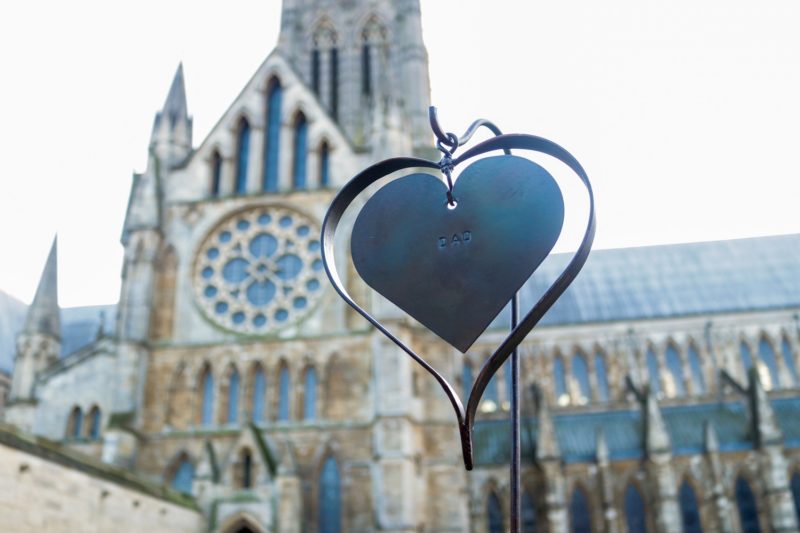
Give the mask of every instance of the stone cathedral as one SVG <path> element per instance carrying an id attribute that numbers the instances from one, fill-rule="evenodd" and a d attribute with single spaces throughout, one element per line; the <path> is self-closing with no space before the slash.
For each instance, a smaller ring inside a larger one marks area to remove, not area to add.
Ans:
<path id="1" fill-rule="evenodd" d="M 452 410 L 435 381 L 340 300 L 327 281 L 320 256 L 320 224 L 336 190 L 365 165 L 399 154 L 436 158 L 427 118 L 430 101 L 427 54 L 422 37 L 419 0 L 283 0 L 279 42 L 204 140 L 193 139 L 182 66 L 178 67 L 162 109 L 155 114 L 146 170 L 134 175 L 121 240 L 124 250 L 121 292 L 113 327 L 100 327 L 74 349 L 63 349 L 71 327 L 63 321 L 57 298 L 57 252 L 55 242 L 19 337 L 5 421 L 21 431 L 125 472 L 134 479 L 186 493 L 199 520 L 171 526 L 170 531 L 271 532 L 500 532 L 508 530 L 508 372 L 502 369 L 486 390 L 474 434 L 476 470 L 465 472 Z M 596 251 L 574 284 L 522 346 L 523 410 L 523 528 L 525 532 L 798 532 L 800 484 L 800 234 L 744 240 Z M 467 389 L 504 331 L 492 328 L 463 356 L 367 290 L 350 265 L 345 269 L 352 293 L 455 384 Z M 522 290 L 523 309 L 532 304 L 568 260 L 558 255 L 548 259 Z"/>

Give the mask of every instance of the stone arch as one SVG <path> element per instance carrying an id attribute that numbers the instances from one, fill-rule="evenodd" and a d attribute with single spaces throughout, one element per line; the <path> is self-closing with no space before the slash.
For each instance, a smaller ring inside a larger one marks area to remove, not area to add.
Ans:
<path id="1" fill-rule="evenodd" d="M 744 469 L 740 469 L 733 479 L 732 494 L 732 500 L 737 510 L 737 517 L 742 533 L 753 533 L 758 531 L 762 531 L 759 509 L 761 509 L 764 502 L 760 501 L 759 495 L 760 491 L 756 476 Z"/>
<path id="2" fill-rule="evenodd" d="M 346 483 L 344 483 L 342 454 L 338 444 L 335 440 L 330 440 L 317 452 L 312 469 L 312 489 L 308 494 L 310 501 L 306 501 L 306 508 L 315 510 L 309 517 L 311 522 L 309 531 L 321 531 L 321 519 L 325 513 L 329 516 L 324 518 L 329 521 L 336 519 L 336 508 L 338 503 L 338 518 L 340 522 L 340 531 L 346 531 L 345 523 L 347 518 L 345 514 L 346 502 Z M 338 488 L 338 499 L 336 495 L 336 488 Z M 335 485 L 338 479 L 338 487 Z"/>
<path id="3" fill-rule="evenodd" d="M 595 506 L 591 498 L 591 493 L 582 481 L 576 481 L 572 486 L 568 498 L 568 506 L 567 519 L 570 530 L 576 533 L 590 533 L 593 529 L 593 510 Z"/>
<path id="4" fill-rule="evenodd" d="M 101 426 L 101 420 L 102 414 L 98 404 L 93 404 L 88 411 L 84 421 L 84 427 L 81 431 L 82 436 L 89 439 L 96 440 L 100 438 Z"/>
<path id="5" fill-rule="evenodd" d="M 627 530 L 631 533 L 645 533 L 650 529 L 651 517 L 650 507 L 643 486 L 635 478 L 630 478 L 622 490 L 621 499 L 621 508 L 624 522 L 627 526 Z"/>
<path id="6" fill-rule="evenodd" d="M 681 478 L 678 488 L 678 500 L 681 517 L 681 523 L 685 533 L 699 533 L 703 531 L 702 524 L 702 513 L 703 493 L 701 489 L 701 484 L 692 476 L 688 472 Z"/>
<path id="7" fill-rule="evenodd" d="M 666 372 L 663 373 L 665 389 L 666 395 L 671 397 L 682 396 L 686 395 L 687 388 L 685 355 L 676 340 L 670 337 L 666 341 L 664 347 L 664 361 Z"/>
<path id="8" fill-rule="evenodd" d="M 204 361 L 197 375 L 197 379 L 195 389 L 197 397 L 197 405 L 195 422 L 199 426 L 204 426 L 212 425 L 215 419 L 214 415 L 216 408 L 216 397 L 217 393 L 214 381 L 215 379 L 212 366 L 208 361 Z"/>
<path id="9" fill-rule="evenodd" d="M 224 520 L 220 525 L 219 530 L 224 533 L 266 533 L 267 530 L 262 527 L 257 520 L 257 519 L 248 513 L 240 511 Z"/>
<path id="10" fill-rule="evenodd" d="M 767 390 L 778 388 L 782 386 L 781 373 L 781 365 L 776 346 L 771 335 L 767 332 L 762 330 L 757 337 L 757 355 L 759 374 L 762 383 Z"/>
<path id="11" fill-rule="evenodd" d="M 197 466 L 196 461 L 186 449 L 177 452 L 167 464 L 164 470 L 163 483 L 178 491 L 189 493 L 191 492 L 191 483 Z"/>
<path id="12" fill-rule="evenodd" d="M 80 406 L 74 405 L 70 411 L 68 417 L 65 432 L 65 437 L 68 439 L 77 439 L 81 437 L 81 432 L 83 424 L 83 412 Z"/>

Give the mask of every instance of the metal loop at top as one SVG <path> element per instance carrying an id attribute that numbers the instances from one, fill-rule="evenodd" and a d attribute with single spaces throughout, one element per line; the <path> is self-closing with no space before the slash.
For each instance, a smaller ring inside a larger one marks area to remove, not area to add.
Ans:
<path id="1" fill-rule="evenodd" d="M 453 156 L 458 147 L 469 142 L 478 129 L 484 127 L 488 129 L 496 136 L 502 135 L 502 131 L 492 122 L 486 119 L 479 119 L 474 121 L 460 137 L 451 132 L 445 133 L 438 120 L 438 112 L 436 106 L 429 106 L 429 120 L 431 128 L 435 135 L 437 148 L 444 153 Z M 504 154 L 511 155 L 510 149 L 504 148 Z"/>

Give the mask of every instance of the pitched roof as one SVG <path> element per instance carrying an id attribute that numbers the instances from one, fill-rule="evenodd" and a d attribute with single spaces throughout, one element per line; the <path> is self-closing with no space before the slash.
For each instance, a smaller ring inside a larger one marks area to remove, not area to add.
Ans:
<path id="1" fill-rule="evenodd" d="M 592 251 L 584 268 L 573 283 L 542 319 L 541 325 L 554 325 L 659 318 L 718 313 L 739 312 L 800 307 L 800 234 L 721 241 Z M 520 291 L 522 309 L 530 308 L 558 276 L 571 258 L 571 254 L 555 254 L 546 260 Z M 501 318 L 495 324 L 507 324 L 507 319 Z"/>

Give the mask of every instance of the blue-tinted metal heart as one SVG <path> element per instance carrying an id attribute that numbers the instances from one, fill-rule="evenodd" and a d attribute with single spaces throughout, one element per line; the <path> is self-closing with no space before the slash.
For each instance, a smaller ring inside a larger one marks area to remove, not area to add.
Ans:
<path id="1" fill-rule="evenodd" d="M 351 251 L 357 272 L 368 285 L 460 351 L 465 353 L 551 251 L 560 234 L 564 217 L 564 204 L 560 189 L 551 175 L 539 165 L 520 157 L 505 155 L 480 159 L 464 170 L 456 182 L 453 192 L 457 205 L 452 209 L 447 206 L 446 187 L 442 180 L 429 174 L 415 174 L 394 180 L 377 191 L 359 213 L 352 232 Z"/>

